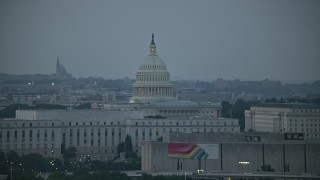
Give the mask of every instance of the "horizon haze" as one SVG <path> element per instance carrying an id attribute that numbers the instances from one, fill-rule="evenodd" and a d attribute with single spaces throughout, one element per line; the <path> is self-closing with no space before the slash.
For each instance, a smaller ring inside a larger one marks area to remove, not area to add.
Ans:
<path id="1" fill-rule="evenodd" d="M 157 54 L 164 60 L 171 75 L 172 79 L 197 80 L 213 81 L 218 78 L 228 79 L 257 80 L 267 79 L 298 83 L 315 81 L 320 79 L 320 20 L 320 1 L 314 0 L 285 0 L 281 1 L 273 0 L 255 1 L 251 0 L 235 1 L 228 0 L 178 1 L 150 1 L 144 0 L 134 1 L 86 1 L 64 0 L 50 1 L 28 0 L 30 1 L 0 1 L 0 72 L 12 74 L 54 74 L 57 55 L 68 72 L 77 78 L 82 77 L 102 77 L 108 79 L 114 79 L 126 77 L 134 78 L 139 65 L 148 54 L 148 50 L 151 39 L 151 33 L 155 33 L 155 43 L 157 47 Z"/>

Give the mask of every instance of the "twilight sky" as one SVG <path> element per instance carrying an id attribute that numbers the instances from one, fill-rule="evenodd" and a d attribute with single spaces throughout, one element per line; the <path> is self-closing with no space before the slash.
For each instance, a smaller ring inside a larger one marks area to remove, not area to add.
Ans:
<path id="1" fill-rule="evenodd" d="M 172 79 L 201 80 L 214 80 L 218 78 L 231 79 L 238 78 L 244 80 L 262 80 L 267 78 L 287 82 L 300 82 L 320 80 L 320 0 L 220 0 L 167 0 L 161 1 L 139 0 L 135 1 L 127 0 L 108 1 L 104 0 L 27 0 L 0 0 L 0 72 L 5 73 L 23 74 L 44 73 L 50 74 L 55 72 L 56 58 L 60 55 L 60 61 L 70 73 L 77 77 L 96 77 L 113 78 L 134 77 L 140 63 L 147 56 L 152 32 L 155 33 L 155 40 L 158 54 L 166 63 Z"/>

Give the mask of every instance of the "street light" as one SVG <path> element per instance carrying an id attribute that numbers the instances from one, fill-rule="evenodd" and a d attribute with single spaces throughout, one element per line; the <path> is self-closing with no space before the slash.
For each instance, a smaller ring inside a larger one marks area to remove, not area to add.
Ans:
<path id="1" fill-rule="evenodd" d="M 13 171 L 12 166 L 13 162 L 11 162 L 10 165 L 10 179 L 12 180 L 12 169 Z"/>

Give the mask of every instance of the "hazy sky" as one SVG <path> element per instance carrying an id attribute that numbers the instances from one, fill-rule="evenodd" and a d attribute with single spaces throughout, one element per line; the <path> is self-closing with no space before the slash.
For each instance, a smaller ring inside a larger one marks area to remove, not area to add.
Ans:
<path id="1" fill-rule="evenodd" d="M 214 80 L 219 77 L 226 79 L 261 80 L 267 78 L 277 80 L 295 82 L 320 80 L 320 0 L 236 0 L 232 1 L 226 0 L 169 0 L 159 1 L 147 0 L 143 1 L 71 0 L 36 0 L 0 0 L 0 72 L 20 74 L 45 73 L 49 74 L 54 73 L 57 56 L 60 56 L 60 62 L 76 77 L 85 77 L 92 76 L 96 77 L 113 78 L 134 77 L 140 63 L 147 56 L 152 32 L 155 33 L 155 39 L 158 55 L 163 58 L 173 79 L 178 78 L 197 80 Z"/>

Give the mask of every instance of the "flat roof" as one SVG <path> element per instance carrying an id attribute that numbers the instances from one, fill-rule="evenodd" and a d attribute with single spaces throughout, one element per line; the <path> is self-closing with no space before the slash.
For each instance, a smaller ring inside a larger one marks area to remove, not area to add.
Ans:
<path id="1" fill-rule="evenodd" d="M 263 103 L 255 105 L 252 107 L 258 107 L 275 108 L 281 108 L 298 109 L 320 109 L 320 106 L 318 105 L 313 104 L 309 103 Z"/>
<path id="2" fill-rule="evenodd" d="M 147 104 L 144 105 L 146 106 L 150 106 L 167 107 L 189 107 L 206 106 L 219 106 L 218 104 L 210 103 L 211 102 L 206 103 L 202 103 L 187 101 L 165 101 L 163 102 L 160 101 L 156 102 L 151 102 Z"/>

